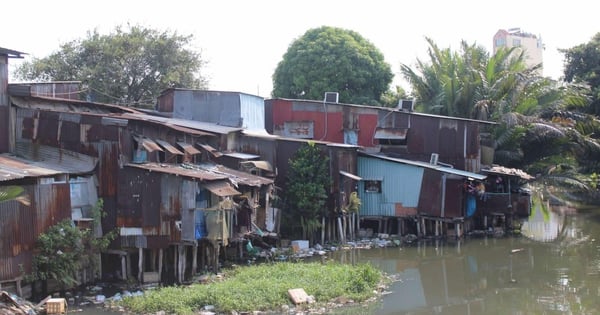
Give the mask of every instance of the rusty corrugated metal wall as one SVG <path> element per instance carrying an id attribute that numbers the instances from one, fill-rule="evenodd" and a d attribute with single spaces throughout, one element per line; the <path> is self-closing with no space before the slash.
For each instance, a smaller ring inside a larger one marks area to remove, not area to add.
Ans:
<path id="1" fill-rule="evenodd" d="M 70 195 L 69 184 L 65 182 L 61 183 L 37 184 L 30 181 L 17 183 L 23 186 L 29 195 L 31 205 L 27 206 L 15 201 L 0 203 L 0 280 L 14 279 L 22 275 L 19 265 L 23 265 L 24 272 L 30 272 L 35 244 L 39 234 L 46 232 L 49 227 L 65 219 L 71 219 Z M 50 179 L 41 179 L 41 181 L 53 181 Z"/>
<path id="2" fill-rule="evenodd" d="M 442 179 L 443 173 L 428 169 L 424 169 L 422 184 L 420 191 L 420 195 L 418 205 L 418 211 L 420 215 L 439 217 L 441 216 L 442 209 L 443 187 Z"/>

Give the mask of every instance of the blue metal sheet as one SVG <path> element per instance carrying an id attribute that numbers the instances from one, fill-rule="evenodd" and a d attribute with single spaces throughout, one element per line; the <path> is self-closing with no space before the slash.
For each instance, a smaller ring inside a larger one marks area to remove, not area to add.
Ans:
<path id="1" fill-rule="evenodd" d="M 381 193 L 365 192 L 364 185 L 364 181 L 360 181 L 358 192 L 362 202 L 360 214 L 367 216 L 395 216 L 395 208 L 397 203 L 401 203 L 403 207 L 417 207 L 420 193 L 424 168 L 370 157 L 360 156 L 358 159 L 358 175 L 364 179 L 381 179 Z"/>

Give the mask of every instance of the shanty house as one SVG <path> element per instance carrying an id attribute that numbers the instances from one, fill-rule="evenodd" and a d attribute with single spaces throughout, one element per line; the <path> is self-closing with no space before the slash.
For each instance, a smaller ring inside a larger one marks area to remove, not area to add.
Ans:
<path id="1" fill-rule="evenodd" d="M 403 235 L 409 233 L 425 236 L 429 233 L 440 236 L 445 232 L 454 229 L 457 236 L 461 236 L 464 222 L 468 217 L 466 210 L 466 194 L 464 190 L 464 182 L 470 179 L 483 180 L 487 176 L 430 163 L 400 159 L 378 154 L 359 153 L 358 162 L 358 176 L 362 179 L 358 186 L 358 191 L 362 204 L 360 215 L 364 227 L 369 227 L 380 233 L 394 233 Z"/>

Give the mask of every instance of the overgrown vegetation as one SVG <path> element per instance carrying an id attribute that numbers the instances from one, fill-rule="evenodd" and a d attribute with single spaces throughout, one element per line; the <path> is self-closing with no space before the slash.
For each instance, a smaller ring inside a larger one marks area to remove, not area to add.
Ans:
<path id="1" fill-rule="evenodd" d="M 218 312 L 264 311 L 277 309 L 283 305 L 292 304 L 288 295 L 288 289 L 301 288 L 309 295 L 313 296 L 318 306 L 339 297 L 344 297 L 360 303 L 374 296 L 376 287 L 385 279 L 381 271 L 369 264 L 350 265 L 332 262 L 323 264 L 319 263 L 301 263 L 281 262 L 279 263 L 239 267 L 225 271 L 225 280 L 206 284 L 196 284 L 186 287 L 167 287 L 156 290 L 148 291 L 142 296 L 126 297 L 121 303 L 128 311 L 138 314 L 155 313 L 159 311 L 164 311 L 168 314 L 192 314 L 207 305 L 213 305 Z"/>
<path id="2" fill-rule="evenodd" d="M 74 225 L 72 219 L 66 219 L 51 227 L 44 233 L 40 234 L 36 244 L 32 267 L 32 273 L 25 276 L 28 281 L 38 281 L 56 280 L 62 289 L 71 288 L 79 284 L 77 274 L 85 269 L 95 274 L 98 270 L 100 259 L 99 255 L 101 251 L 105 250 L 116 235 L 114 231 L 109 232 L 100 237 L 96 236 L 96 229 L 103 215 L 103 200 L 99 199 L 91 211 L 92 223 L 92 228 L 80 228 Z"/>

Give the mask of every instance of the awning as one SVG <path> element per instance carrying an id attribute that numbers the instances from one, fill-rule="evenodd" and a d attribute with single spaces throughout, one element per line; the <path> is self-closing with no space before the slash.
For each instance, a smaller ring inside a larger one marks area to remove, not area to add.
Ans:
<path id="1" fill-rule="evenodd" d="M 143 147 L 146 151 L 150 152 L 159 151 L 163 151 L 163 150 L 157 143 L 150 139 L 136 136 L 134 136 L 134 140 L 138 143 L 138 145 Z"/>
<path id="2" fill-rule="evenodd" d="M 408 129 L 402 128 L 382 128 L 378 127 L 376 130 L 374 137 L 376 139 L 391 139 L 402 140 L 406 139 L 406 137 Z"/>
<path id="3" fill-rule="evenodd" d="M 230 182 L 222 181 L 217 181 L 213 182 L 203 182 L 202 185 L 205 188 L 210 191 L 214 194 L 221 197 L 239 195 L 242 194 L 234 188 L 228 183 Z"/>
<path id="4" fill-rule="evenodd" d="M 179 155 L 184 155 L 184 153 L 179 150 L 169 143 L 165 141 L 156 139 L 155 141 L 166 150 L 172 154 Z"/>
<path id="5" fill-rule="evenodd" d="M 198 145 L 202 147 L 202 148 L 210 153 L 214 156 L 217 157 L 221 157 L 223 154 L 214 148 L 207 144 L 198 143 Z"/>
<path id="6" fill-rule="evenodd" d="M 343 171 L 340 170 L 339 172 L 341 175 L 357 181 L 363 180 L 362 179 L 362 178 L 356 175 Z"/>
<path id="7" fill-rule="evenodd" d="M 196 154 L 200 154 L 201 152 L 192 145 L 184 142 L 177 142 L 178 145 L 187 153 L 192 155 Z"/>

